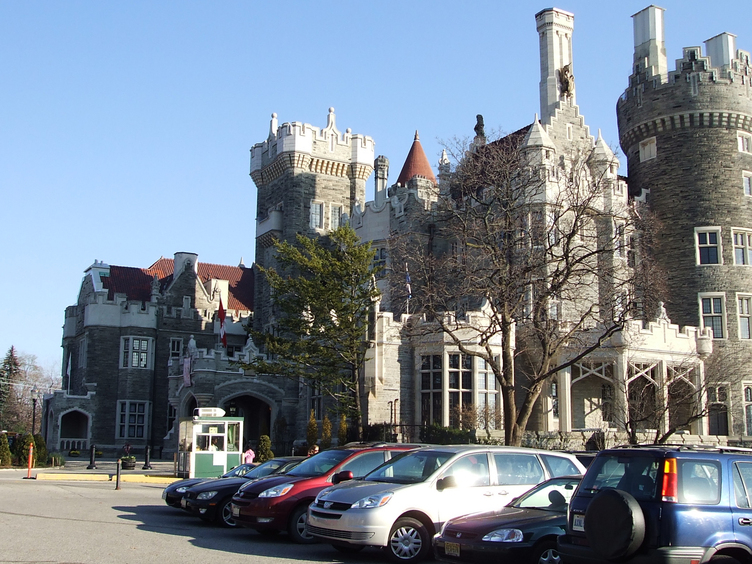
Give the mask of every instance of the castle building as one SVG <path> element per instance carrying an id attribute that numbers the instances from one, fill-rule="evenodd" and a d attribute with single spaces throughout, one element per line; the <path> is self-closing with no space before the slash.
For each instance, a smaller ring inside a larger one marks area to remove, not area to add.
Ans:
<path id="1" fill-rule="evenodd" d="M 629 166 L 629 181 L 617 174 L 620 163 L 601 136 L 593 136 L 576 102 L 572 40 L 574 15 L 552 7 L 535 15 L 540 42 L 540 118 L 509 136 L 546 181 L 538 203 L 542 218 L 556 204 L 559 183 L 574 154 L 586 155 L 591 177 L 603 178 L 603 191 L 594 214 L 604 219 L 597 225 L 598 238 L 616 239 L 639 235 L 620 232 L 619 215 L 636 199 L 646 199 L 667 227 L 659 252 L 668 266 L 671 298 L 664 309 L 629 323 L 591 355 L 563 369 L 550 380 L 539 398 L 528 428 L 548 434 L 617 428 L 628 419 L 630 398 L 637 390 L 651 392 L 654 402 L 671 395 L 670 385 L 700 390 L 705 385 L 705 361 L 717 345 L 713 358 L 729 347 L 738 353 L 751 335 L 749 305 L 752 285 L 746 269 L 752 256 L 752 221 L 745 207 L 752 199 L 752 108 L 749 107 L 749 54 L 734 51 L 733 36 L 725 34 L 709 41 L 707 58 L 696 48 L 685 49 L 676 71 L 667 75 L 661 10 L 653 6 L 635 16 L 635 67 L 630 86 L 618 104 L 620 138 Z M 96 262 L 86 272 L 77 304 L 66 309 L 64 387 L 46 403 L 45 424 L 50 444 L 62 450 L 94 443 L 115 451 L 127 443 L 178 450 L 177 420 L 192 415 L 196 407 L 220 407 L 230 414 L 246 417 L 245 437 L 269 434 L 278 452 L 287 452 L 304 439 L 310 411 L 320 421 L 328 410 L 325 396 L 317 388 L 300 381 L 243 371 L 237 363 L 261 354 L 244 329 L 274 330 L 274 311 L 269 288 L 260 270 L 200 263 L 196 254 L 176 253 L 173 260 L 161 259 L 147 269 L 110 266 Z M 389 159 L 376 155 L 374 139 L 338 129 L 333 107 L 323 129 L 303 122 L 280 122 L 273 113 L 266 139 L 251 148 L 250 175 L 257 186 L 256 265 L 265 268 L 275 267 L 274 240 L 293 242 L 297 234 L 323 235 L 347 222 L 377 250 L 375 260 L 389 271 L 401 272 L 403 265 L 393 263 L 392 244 L 398 236 L 422 228 L 450 190 L 444 181 L 450 166 L 445 154 L 438 163 L 438 179 L 421 146 L 418 131 L 396 182 L 389 185 Z M 391 424 L 405 440 L 419 440 L 417 429 L 426 424 L 459 426 L 454 408 L 465 404 L 498 414 L 502 401 L 499 387 L 485 362 L 460 352 L 455 342 L 411 309 L 409 289 L 390 284 L 387 277 L 376 280 L 383 296 L 374 306 L 371 352 L 362 375 L 364 425 Z M 733 394 L 752 402 L 752 375 L 749 387 L 715 386 L 714 417 L 692 422 L 687 430 L 694 434 L 749 432 L 744 425 L 747 400 L 720 400 Z M 459 334 L 465 344 L 478 339 L 473 327 L 482 327 L 490 318 L 482 303 L 468 311 L 446 313 L 465 320 Z M 609 290 L 599 277 L 556 312 L 564 320 L 590 299 L 593 303 Z M 616 246 L 603 267 L 611 271 L 631 268 L 626 246 Z M 220 343 L 219 299 L 226 310 L 227 348 Z M 672 412 L 657 416 L 650 422 L 656 432 L 667 429 Z M 475 149 L 483 148 L 485 139 L 480 121 L 476 127 Z M 374 174 L 374 200 L 366 202 L 366 182 Z M 502 426 L 496 416 L 484 422 L 486 432 Z M 437 250 L 449 252 L 451 241 L 437 241 Z M 500 338 L 493 339 L 488 346 L 501 354 Z"/>
<path id="2" fill-rule="evenodd" d="M 617 104 L 620 144 L 627 159 L 630 191 L 636 196 L 644 195 L 659 222 L 660 238 L 654 250 L 656 259 L 665 267 L 667 291 L 666 309 L 670 318 L 680 324 L 712 329 L 714 352 L 707 364 L 708 375 L 713 377 L 713 385 L 708 387 L 707 397 L 710 407 L 706 432 L 715 435 L 752 435 L 752 326 L 749 321 L 752 302 L 752 105 L 752 70 L 749 52 L 736 49 L 736 36 L 726 32 L 705 41 L 705 54 L 701 46 L 686 47 L 670 72 L 664 42 L 664 10 L 653 5 L 634 15 L 634 59 L 629 84 Z"/>

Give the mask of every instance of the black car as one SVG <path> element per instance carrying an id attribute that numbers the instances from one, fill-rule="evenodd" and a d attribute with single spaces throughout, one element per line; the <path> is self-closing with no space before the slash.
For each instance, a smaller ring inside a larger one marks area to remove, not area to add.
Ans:
<path id="1" fill-rule="evenodd" d="M 166 504 L 177 508 L 181 508 L 181 501 L 187 489 L 199 483 L 209 480 L 213 480 L 217 478 L 208 478 L 195 478 L 176 481 L 169 485 L 163 490 L 162 497 Z M 233 468 L 218 478 L 227 478 L 243 476 L 250 471 L 262 465 L 255 464 L 242 464 Z"/>
<path id="2" fill-rule="evenodd" d="M 284 474 L 295 467 L 307 458 L 295 456 L 297 457 L 278 457 L 265 462 L 243 475 L 238 477 L 224 478 L 217 480 L 204 481 L 189 488 L 185 493 L 181 503 L 184 509 L 196 513 L 202 520 L 219 524 L 228 527 L 235 527 L 231 506 L 232 497 L 242 485 L 269 477 Z"/>
<path id="3" fill-rule="evenodd" d="M 448 520 L 434 539 L 434 553 L 439 560 L 456 563 L 463 562 L 474 563 L 478 562 L 509 563 L 525 562 L 531 564 L 558 564 L 560 560 L 556 547 L 556 538 L 565 532 L 568 503 L 581 479 L 581 476 L 564 476 L 550 479 L 540 484 L 507 505 L 493 512 L 478 513 Z"/>

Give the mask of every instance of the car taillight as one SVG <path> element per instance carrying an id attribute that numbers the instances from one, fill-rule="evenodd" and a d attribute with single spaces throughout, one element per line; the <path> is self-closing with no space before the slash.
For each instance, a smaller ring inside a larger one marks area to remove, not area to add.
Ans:
<path id="1" fill-rule="evenodd" d="M 678 502 L 678 485 L 677 466 L 675 458 L 669 458 L 664 461 L 664 468 L 662 488 L 662 501 L 671 502 Z"/>

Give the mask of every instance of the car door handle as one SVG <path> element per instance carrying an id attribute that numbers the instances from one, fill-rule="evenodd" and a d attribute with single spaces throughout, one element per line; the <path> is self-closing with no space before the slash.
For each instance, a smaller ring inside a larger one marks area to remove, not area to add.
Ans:
<path id="1" fill-rule="evenodd" d="M 483 495 L 487 497 L 493 496 L 495 494 L 491 491 L 485 491 Z"/>
<path id="2" fill-rule="evenodd" d="M 739 518 L 738 521 L 739 525 L 752 525 L 752 518 Z"/>
<path id="3" fill-rule="evenodd" d="M 498 492 L 498 495 L 508 495 L 508 491 L 504 490 Z"/>

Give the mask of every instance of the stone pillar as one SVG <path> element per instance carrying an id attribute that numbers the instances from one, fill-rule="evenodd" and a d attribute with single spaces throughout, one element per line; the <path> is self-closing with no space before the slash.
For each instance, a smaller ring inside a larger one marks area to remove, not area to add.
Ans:
<path id="1" fill-rule="evenodd" d="M 664 9 L 656 6 L 651 5 L 632 16 L 633 20 L 634 44 L 634 66 L 633 73 L 647 71 L 648 76 L 666 76 L 668 71 L 664 36 Z"/>
<path id="2" fill-rule="evenodd" d="M 614 391 L 613 404 L 613 418 L 618 430 L 622 431 L 626 430 L 626 423 L 628 419 L 628 360 L 625 349 L 619 351 L 614 367 L 613 384 Z"/>
<path id="3" fill-rule="evenodd" d="M 540 45 L 540 105 L 541 123 L 545 125 L 550 122 L 559 101 L 567 97 L 572 104 L 576 103 L 573 75 L 572 54 L 572 38 L 574 23 L 574 14 L 553 7 L 540 12 L 535 16 Z M 567 94 L 563 94 L 562 82 L 560 76 L 562 72 L 568 72 L 571 79 L 571 85 Z"/>
<path id="4" fill-rule="evenodd" d="M 571 432 L 573 427 L 572 423 L 571 388 L 571 367 L 568 367 L 558 372 L 559 414 L 559 432 Z"/>

